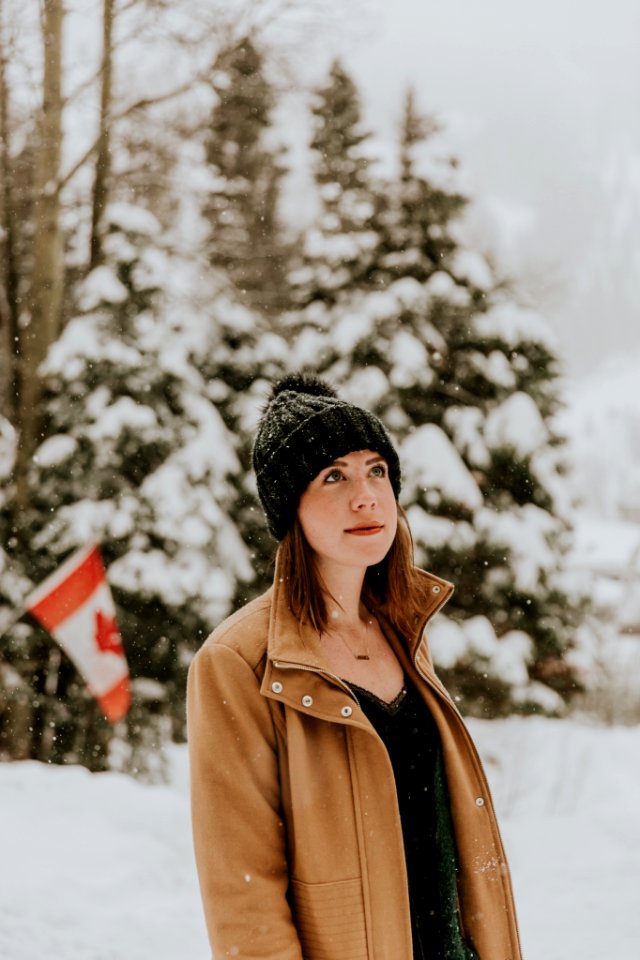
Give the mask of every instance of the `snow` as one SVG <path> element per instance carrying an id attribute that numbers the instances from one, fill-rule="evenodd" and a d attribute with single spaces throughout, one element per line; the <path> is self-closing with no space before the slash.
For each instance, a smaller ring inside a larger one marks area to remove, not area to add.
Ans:
<path id="1" fill-rule="evenodd" d="M 490 449 L 499 449 L 510 448 L 523 458 L 531 455 L 548 441 L 548 432 L 534 400 L 528 395 L 522 392 L 515 392 L 488 415 L 485 428 L 485 436 Z"/>
<path id="2" fill-rule="evenodd" d="M 503 341 L 514 348 L 523 343 L 540 343 L 556 353 L 557 349 L 556 340 L 548 323 L 536 311 L 523 307 L 519 307 L 512 303 L 498 303 L 485 314 L 479 317 L 476 322 L 476 328 L 479 335 L 487 340 L 498 339 Z"/>
<path id="3" fill-rule="evenodd" d="M 369 409 L 374 409 L 387 394 L 389 390 L 389 382 L 383 371 L 378 366 L 369 366 L 355 370 L 349 381 L 341 390 L 341 395 L 348 401 Z"/>
<path id="4" fill-rule="evenodd" d="M 428 548 L 440 548 L 447 546 L 456 551 L 472 550 L 477 541 L 477 536 L 471 524 L 464 521 L 456 521 L 428 513 L 419 506 L 414 504 L 407 511 L 408 522 L 415 542 L 423 544 Z"/>
<path id="5" fill-rule="evenodd" d="M 186 747 L 171 747 L 169 784 L 149 786 L 117 773 L 91 774 L 81 767 L 53 767 L 31 761 L 0 764 L 2 870 L 0 877 L 0 955 L 7 960 L 36 960 L 51 954 L 62 960 L 177 960 L 208 960 L 210 955 L 202 915 L 191 844 Z M 640 796 L 640 769 L 631 760 L 640 753 L 640 728 L 591 726 L 577 721 L 515 718 L 501 721 L 470 721 L 470 727 L 485 762 L 512 871 L 525 960 L 564 960 L 573 955 L 585 960 L 637 960 L 640 923 L 636 900 L 640 876 L 640 820 L 636 814 Z"/>
<path id="6" fill-rule="evenodd" d="M 26 960 L 51 954 L 63 960 L 113 960 L 125 956 L 132 960 L 207 956 L 191 857 L 187 800 L 184 787 L 149 787 L 117 774 L 92 775 L 81 767 L 53 768 L 33 762 L 5 764 L 0 771 L 3 811 L 2 843 L 4 868 L 0 882 L 0 955 L 7 960 Z"/>
<path id="7" fill-rule="evenodd" d="M 156 413 L 151 407 L 137 403 L 129 396 L 119 397 L 114 403 L 104 407 L 96 421 L 87 431 L 87 435 L 91 437 L 97 444 L 107 439 L 116 440 L 127 428 L 134 433 L 157 430 L 158 425 Z"/>
<path id="8" fill-rule="evenodd" d="M 422 490 L 451 501 L 463 504 L 470 509 L 478 508 L 482 502 L 482 496 L 474 479 L 446 434 L 434 424 L 425 424 L 418 428 L 403 441 L 400 452 L 405 486 L 405 496 L 409 497 L 417 491 Z"/>
<path id="9" fill-rule="evenodd" d="M 514 719 L 498 723 L 472 723 L 472 728 L 488 767 L 513 872 L 522 929 L 524 953 L 527 960 L 561 960 L 578 955 L 584 960 L 633 960 L 638 957 L 637 939 L 640 932 L 640 919 L 636 907 L 640 865 L 637 855 L 640 842 L 640 823 L 635 812 L 640 794 L 640 772 L 632 760 L 640 744 L 639 728 L 596 728 L 565 720 Z"/>
<path id="10" fill-rule="evenodd" d="M 564 484 L 572 502 L 573 542 L 567 559 L 571 570 L 590 581 L 590 591 L 604 637 L 620 646 L 625 638 L 620 633 L 640 634 L 640 602 L 637 585 L 640 568 L 640 395 L 637 388 L 640 378 L 640 357 L 637 353 L 606 360 L 592 375 L 565 385 L 565 407 L 555 418 L 555 429 L 567 438 L 567 458 L 570 469 Z"/>
<path id="11" fill-rule="evenodd" d="M 113 227 L 124 233 L 129 233 L 151 238 L 160 234 L 162 228 L 154 215 L 137 205 L 120 202 L 110 204 L 105 213 L 105 220 Z"/>
<path id="12" fill-rule="evenodd" d="M 353 312 L 348 312 L 338 318 L 332 328 L 332 341 L 337 351 L 342 355 L 351 353 L 359 341 L 365 338 L 371 334 L 372 325 L 370 317 L 358 310 L 359 303 Z"/>
<path id="13" fill-rule="evenodd" d="M 475 673 L 499 680 L 510 688 L 510 695 L 515 703 L 536 708 L 551 716 L 562 716 L 566 714 L 566 707 L 561 697 L 548 686 L 530 679 L 528 670 L 534 651 L 533 639 L 522 630 L 509 630 L 499 639 L 490 620 L 485 616 L 477 615 L 461 621 L 456 621 L 440 613 L 429 625 L 428 632 L 430 649 L 436 668 L 451 670 L 455 668 L 468 669 L 472 667 Z"/>
<path id="14" fill-rule="evenodd" d="M 471 464 L 478 467 L 487 468 L 490 463 L 490 458 L 483 435 L 484 418 L 483 413 L 478 407 L 450 407 L 445 414 L 445 424 L 452 434 L 456 446 L 468 459 Z"/>
<path id="15" fill-rule="evenodd" d="M 526 664 L 531 661 L 533 652 L 533 643 L 530 637 L 523 631 L 511 630 L 501 637 L 491 660 L 493 673 L 512 686 L 523 689 L 523 697 L 529 684 L 529 677 Z"/>
<path id="16" fill-rule="evenodd" d="M 460 286 L 446 273 L 442 271 L 437 271 L 430 278 L 425 286 L 430 296 L 437 299 L 442 299 L 448 301 L 453 305 L 458 305 L 462 307 L 468 306 L 470 298 L 469 292 L 465 288 Z"/>
<path id="17" fill-rule="evenodd" d="M 61 337 L 52 344 L 43 366 L 43 373 L 63 375 L 67 380 L 82 376 L 86 367 L 84 357 L 94 363 L 102 359 L 129 368 L 135 368 L 141 365 L 141 359 L 138 351 L 119 340 L 107 339 L 103 330 L 104 319 L 98 315 L 90 314 L 72 319 L 67 325 Z"/>
<path id="18" fill-rule="evenodd" d="M 491 270 L 484 257 L 475 251 L 461 248 L 454 253 L 451 264 L 451 270 L 456 277 L 467 280 L 481 290 L 489 290 L 495 281 Z"/>
<path id="19" fill-rule="evenodd" d="M 78 293 L 78 305 L 83 312 L 89 312 L 104 304 L 119 304 L 125 302 L 129 294 L 123 283 L 119 280 L 110 266 L 103 265 L 94 269 L 80 286 Z"/>
<path id="20" fill-rule="evenodd" d="M 640 633 L 640 598 L 637 587 L 640 570 L 640 524 L 632 521 L 608 519 L 591 515 L 579 510 L 574 516 L 571 547 L 567 556 L 568 567 L 591 582 L 591 596 L 596 614 L 610 628 L 614 623 L 621 632 Z"/>
<path id="21" fill-rule="evenodd" d="M 0 414 L 0 480 L 7 478 L 12 471 L 15 457 L 16 447 L 16 434 L 15 430 L 8 420 Z"/>
<path id="22" fill-rule="evenodd" d="M 355 260 L 364 251 L 374 249 L 378 236 L 372 231 L 361 231 L 352 235 L 323 233 L 315 229 L 308 232 L 305 243 L 305 255 L 311 259 L 326 260 L 331 263 L 338 264 Z"/>
<path id="23" fill-rule="evenodd" d="M 445 616 L 437 616 L 432 622 L 429 629 L 429 646 L 435 665 L 444 669 L 450 669 L 465 658 L 468 647 L 468 641 L 462 625 Z"/>
<path id="24" fill-rule="evenodd" d="M 573 464 L 573 485 L 583 507 L 590 512 L 612 519 L 625 515 L 630 519 L 640 520 L 640 394 L 638 390 L 640 379 L 640 356 L 635 355 L 611 359 L 592 375 L 567 385 L 565 392 L 566 406 L 556 419 L 559 432 L 568 438 L 570 456 Z M 584 483 L 584 476 L 589 476 L 589 484 Z M 614 469 L 623 463 L 625 469 Z"/>
<path id="25" fill-rule="evenodd" d="M 429 359 L 426 349 L 417 337 L 405 330 L 399 330 L 394 337 L 390 346 L 390 360 L 393 365 L 390 378 L 393 386 L 401 389 L 410 387 L 417 381 L 422 383 L 426 388 L 434 378 L 429 366 Z"/>
<path id="26" fill-rule="evenodd" d="M 500 513 L 484 508 L 477 512 L 477 528 L 493 545 L 505 547 L 512 553 L 512 565 L 517 587 L 526 594 L 535 594 L 539 583 L 547 569 L 553 569 L 557 560 L 548 540 L 558 533 L 558 522 L 547 512 L 530 503 L 515 508 L 509 513 L 504 512 Z"/>
<path id="27" fill-rule="evenodd" d="M 73 454 L 77 448 L 77 443 L 76 439 L 68 434 L 56 434 L 44 441 L 37 450 L 34 456 L 34 461 L 42 467 L 50 467 L 63 462 Z"/>
<path id="28" fill-rule="evenodd" d="M 160 550 L 129 550 L 127 554 L 112 563 L 109 569 L 109 577 L 112 583 L 122 589 L 148 596 L 161 596 L 165 602 L 178 608 L 188 604 L 197 609 L 212 623 L 220 622 L 228 611 L 235 587 L 234 572 L 230 562 L 231 569 L 212 568 L 210 558 L 200 548 L 195 549 L 183 546 L 172 557 Z M 236 562 L 241 555 L 230 537 L 230 545 L 236 547 L 237 557 L 229 550 L 229 555 Z"/>
<path id="29" fill-rule="evenodd" d="M 578 515 L 572 542 L 571 555 L 571 563 L 604 576 L 620 579 L 637 578 L 640 574 L 640 525 L 620 520 L 602 519 L 585 515 Z"/>

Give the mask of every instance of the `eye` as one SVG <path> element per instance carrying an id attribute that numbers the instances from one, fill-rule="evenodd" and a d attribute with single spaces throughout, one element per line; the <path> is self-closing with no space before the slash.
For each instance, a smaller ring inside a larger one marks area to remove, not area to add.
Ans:
<path id="1" fill-rule="evenodd" d="M 377 464 L 373 465 L 370 472 L 372 476 L 377 477 L 387 477 L 387 469 L 386 465 L 382 463 Z"/>
<path id="2" fill-rule="evenodd" d="M 337 468 L 334 468 L 325 475 L 323 482 L 331 484 L 335 483 L 342 479 L 343 475 L 341 470 Z"/>

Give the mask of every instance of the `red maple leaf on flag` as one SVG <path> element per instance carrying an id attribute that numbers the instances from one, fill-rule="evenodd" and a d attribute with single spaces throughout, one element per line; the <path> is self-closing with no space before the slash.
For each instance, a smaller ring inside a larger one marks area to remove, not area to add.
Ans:
<path id="1" fill-rule="evenodd" d="M 116 619 L 104 613 L 99 608 L 95 613 L 95 638 L 97 645 L 102 652 L 112 652 L 122 656 L 124 653 Z"/>

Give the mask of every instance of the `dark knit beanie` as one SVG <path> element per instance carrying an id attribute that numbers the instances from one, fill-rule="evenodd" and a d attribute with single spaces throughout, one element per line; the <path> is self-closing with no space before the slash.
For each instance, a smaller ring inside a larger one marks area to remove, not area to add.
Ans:
<path id="1" fill-rule="evenodd" d="M 368 449 L 380 454 L 387 461 L 391 485 L 397 500 L 401 485 L 401 474 L 398 455 L 384 426 L 373 413 L 340 399 L 333 388 L 319 378 L 301 374 L 291 374 L 275 383 L 257 430 L 253 451 L 253 461 L 259 495 L 270 531 L 280 541 L 294 523 L 301 494 L 316 475 L 337 458 L 352 452 Z"/>

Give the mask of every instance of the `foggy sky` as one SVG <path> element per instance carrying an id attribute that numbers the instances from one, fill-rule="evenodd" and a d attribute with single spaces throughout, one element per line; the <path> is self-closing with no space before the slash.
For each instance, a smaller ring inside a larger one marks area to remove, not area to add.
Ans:
<path id="1" fill-rule="evenodd" d="M 522 291 L 538 302 L 555 327 L 571 374 L 591 370 L 605 353 L 640 348 L 640 3 L 636 0 L 612 0 L 606 6 L 597 0 L 536 0 L 535 4 L 503 0 L 448 0 L 445 4 L 426 0 L 376 0 L 359 34 L 352 24 L 343 53 L 364 94 L 367 123 L 389 141 L 399 120 L 403 90 L 414 85 L 422 108 L 437 115 L 447 128 L 441 139 L 443 152 L 452 151 L 461 159 L 465 187 L 478 204 L 475 228 L 500 255 L 504 267 L 521 278 Z"/>

